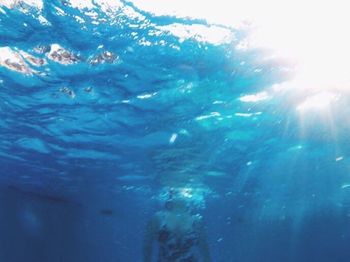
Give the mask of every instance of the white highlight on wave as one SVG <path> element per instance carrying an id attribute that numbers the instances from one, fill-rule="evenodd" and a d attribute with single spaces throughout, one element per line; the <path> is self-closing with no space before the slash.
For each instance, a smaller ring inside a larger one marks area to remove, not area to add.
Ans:
<path id="1" fill-rule="evenodd" d="M 23 58 L 18 52 L 14 50 L 9 47 L 0 47 L 0 67 L 2 66 L 14 71 L 16 71 L 27 75 L 31 75 L 32 74 L 32 70 L 30 69 L 28 65 Z"/>
<path id="2" fill-rule="evenodd" d="M 339 99 L 339 95 L 331 92 L 322 92 L 309 97 L 308 97 L 301 103 L 297 106 L 297 110 L 299 111 L 312 110 L 318 110 L 328 109 L 331 104 L 335 102 Z"/>
<path id="3" fill-rule="evenodd" d="M 343 91 L 350 90 L 350 76 L 348 64 L 350 60 L 350 53 L 347 49 L 350 45 L 350 37 L 347 37 L 347 26 L 350 22 L 350 18 L 347 13 L 347 1 L 343 0 L 328 1 L 322 2 L 296 0 L 292 1 L 268 0 L 263 1 L 251 0 L 237 1 L 233 6 L 224 0 L 209 1 L 187 0 L 172 1 L 168 0 L 155 0 L 151 1 L 135 0 L 128 0 L 137 7 L 158 16 L 167 15 L 204 19 L 210 23 L 226 25 L 232 27 L 248 26 L 253 30 L 248 40 L 243 43 L 239 43 L 236 47 L 260 47 L 270 49 L 275 57 L 286 57 L 297 64 L 297 72 L 295 80 L 292 84 L 293 88 L 330 90 L 335 89 Z M 192 38 L 199 42 L 206 42 L 214 44 L 226 43 L 235 38 L 231 31 L 219 26 L 208 26 L 195 24 L 189 25 L 174 23 L 166 26 L 158 26 L 159 32 L 167 32 L 179 37 L 179 42 Z M 145 19 L 142 15 L 130 7 L 117 0 L 69 0 L 70 6 L 79 9 L 85 14 L 96 18 L 98 10 L 113 16 L 113 12 L 122 8 L 124 13 L 131 17 L 137 17 Z M 0 5 L 9 8 L 15 8 L 20 2 L 41 10 L 43 6 L 43 0 L 0 0 Z M 98 19 L 94 19 L 94 23 L 99 23 Z"/>
<path id="4" fill-rule="evenodd" d="M 210 43 L 211 44 L 218 45 L 226 43 L 229 43 L 234 39 L 234 35 L 228 30 L 224 28 L 216 26 L 206 26 L 197 24 L 187 25 L 176 23 L 170 25 L 164 26 L 158 26 L 157 29 L 169 32 L 180 39 L 178 41 L 182 42 L 188 39 L 194 39 L 198 42 Z"/>
<path id="5" fill-rule="evenodd" d="M 10 9 L 14 8 L 19 5 L 21 4 L 25 4 L 31 7 L 36 8 L 39 10 L 42 10 L 43 8 L 43 1 L 41 0 L 0 0 L 0 6 L 4 6 Z"/>
<path id="6" fill-rule="evenodd" d="M 257 102 L 269 99 L 270 98 L 267 92 L 263 91 L 255 94 L 249 95 L 245 95 L 239 98 L 240 101 L 243 102 Z"/>
<path id="7" fill-rule="evenodd" d="M 158 29 L 160 33 L 169 33 L 179 38 L 180 43 L 181 42 L 188 39 L 194 39 L 199 42 L 218 44 L 229 43 L 234 37 L 231 31 L 219 26 L 208 26 L 197 24 L 188 25 L 177 23 L 173 23 L 165 26 L 161 26 L 153 25 Z M 122 10 L 123 14 L 132 19 L 137 19 L 147 24 L 149 23 L 144 16 L 136 11 L 131 7 L 123 4 L 121 1 L 115 0 L 71 0 L 67 1 L 72 8 L 79 9 L 83 14 L 93 19 L 92 24 L 99 24 L 101 21 L 105 23 L 106 19 L 99 15 L 99 11 L 107 15 L 112 18 L 116 15 L 118 10 Z M 23 3 L 40 11 L 43 9 L 43 4 L 42 0 L 0 0 L 0 6 L 4 6 L 11 9 L 16 8 L 24 12 L 28 12 L 29 10 L 21 9 L 19 5 Z M 63 16 L 67 15 L 64 11 L 57 7 L 55 8 L 58 14 Z M 50 24 L 42 15 L 38 18 L 41 19 L 43 24 Z M 76 17 L 77 21 L 82 24 L 86 21 L 80 17 Z M 113 19 L 108 21 L 113 24 Z"/>

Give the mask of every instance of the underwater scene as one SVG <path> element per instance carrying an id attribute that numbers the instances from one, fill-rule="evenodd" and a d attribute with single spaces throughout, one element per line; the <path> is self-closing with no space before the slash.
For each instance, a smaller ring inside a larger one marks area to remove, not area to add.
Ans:
<path id="1" fill-rule="evenodd" d="M 350 257 L 350 70 L 348 65 L 350 40 L 346 36 L 348 15 L 340 0 L 330 4 L 307 4 L 300 1 L 248 1 L 144 0 L 0 0 L 0 262 L 237 262 L 349 262 Z"/>

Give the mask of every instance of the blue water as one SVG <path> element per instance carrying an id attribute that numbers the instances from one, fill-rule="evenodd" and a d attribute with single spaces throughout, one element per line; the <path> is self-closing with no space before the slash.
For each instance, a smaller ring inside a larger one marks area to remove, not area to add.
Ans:
<path id="1" fill-rule="evenodd" d="M 13 5 L 0 3 L 0 248 L 0 262 L 142 261 L 142 242 L 145 225 L 155 211 L 160 209 L 170 187 L 183 188 L 190 192 L 194 212 L 199 212 L 204 217 L 211 254 L 214 262 L 238 261 L 247 262 L 313 261 L 336 262 L 349 261 L 350 224 L 349 131 L 349 97 L 345 92 L 325 111 L 300 112 L 297 105 L 316 92 L 291 88 L 279 88 L 293 77 L 293 67 L 273 57 L 269 51 L 243 45 L 250 30 L 211 24 L 203 19 L 162 16 L 144 11 L 128 1 L 111 1 L 117 6 L 108 6 L 95 3 L 93 7 L 80 9 L 66 1 L 45 1 L 39 8 L 23 1 Z M 225 34 L 216 41 L 209 37 L 214 31 Z"/>

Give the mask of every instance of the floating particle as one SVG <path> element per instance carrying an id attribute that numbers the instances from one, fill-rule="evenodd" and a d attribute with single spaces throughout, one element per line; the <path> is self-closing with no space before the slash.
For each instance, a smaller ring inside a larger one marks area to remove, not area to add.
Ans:
<path id="1" fill-rule="evenodd" d="M 174 143 L 177 138 L 178 135 L 175 133 L 173 134 L 172 134 L 169 140 L 169 143 L 172 144 Z"/>
<path id="2" fill-rule="evenodd" d="M 350 187 L 350 186 L 349 182 L 348 184 L 344 184 L 340 187 L 343 189 Z"/>

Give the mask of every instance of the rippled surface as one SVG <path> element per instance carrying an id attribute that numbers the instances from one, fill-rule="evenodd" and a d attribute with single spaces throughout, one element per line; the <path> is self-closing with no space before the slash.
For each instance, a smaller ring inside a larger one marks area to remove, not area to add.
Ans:
<path id="1" fill-rule="evenodd" d="M 140 196 L 150 200 L 136 204 L 147 206 L 168 187 L 189 188 L 199 202 L 209 201 L 209 205 L 219 202 L 254 221 L 292 221 L 293 228 L 297 228 L 304 218 L 325 210 L 341 213 L 345 230 L 349 234 L 349 117 L 349 94 L 347 89 L 301 89 L 293 79 L 295 68 L 266 50 L 255 48 L 248 43 L 249 28 L 212 25 L 202 19 L 160 16 L 146 12 L 128 1 L 0 1 L 0 164 L 2 168 L 0 180 L 3 185 L 14 185 L 22 191 L 43 195 L 62 195 L 82 201 L 91 190 L 101 197 L 124 195 L 138 201 Z M 222 211 L 215 221 L 230 226 L 232 216 Z M 217 229 L 212 238 L 214 250 L 223 240 Z M 37 221 L 27 212 L 31 222 L 37 228 Z M 111 214 L 104 208 L 102 214 Z M 350 237 L 344 234 L 342 241 Z M 251 258 L 244 261 L 258 261 Z"/>
<path id="2" fill-rule="evenodd" d="M 223 164 L 217 162 L 220 154 L 230 151 L 236 154 L 237 161 L 243 161 L 245 148 L 239 149 L 239 144 L 245 144 L 261 134 L 253 134 L 251 130 L 265 113 L 257 106 L 249 104 L 249 100 L 238 100 L 242 94 L 248 94 L 264 88 L 278 81 L 282 70 L 270 62 L 260 61 L 255 50 L 242 50 L 243 32 L 218 26 L 211 26 L 203 22 L 172 18 L 159 18 L 138 12 L 132 5 L 117 2 L 96 4 L 54 1 L 33 7 L 21 2 L 10 9 L 5 9 L 2 18 L 4 43 L 1 50 L 2 106 L 3 143 L 1 152 L 10 169 L 7 175 L 10 180 L 45 185 L 53 180 L 73 181 L 77 178 L 68 168 L 87 170 L 101 170 L 110 179 L 117 179 L 121 176 L 140 176 L 162 181 L 166 175 L 170 181 L 179 172 L 184 174 L 181 179 L 187 180 L 189 172 L 202 183 L 203 172 L 229 172 Z M 22 168 L 30 168 L 29 175 L 20 174 Z M 162 160 L 171 155 L 169 166 Z M 194 155 L 196 161 L 185 155 Z M 20 168 L 13 169 L 14 162 Z M 265 94 L 260 98 L 265 99 L 269 96 Z"/>

